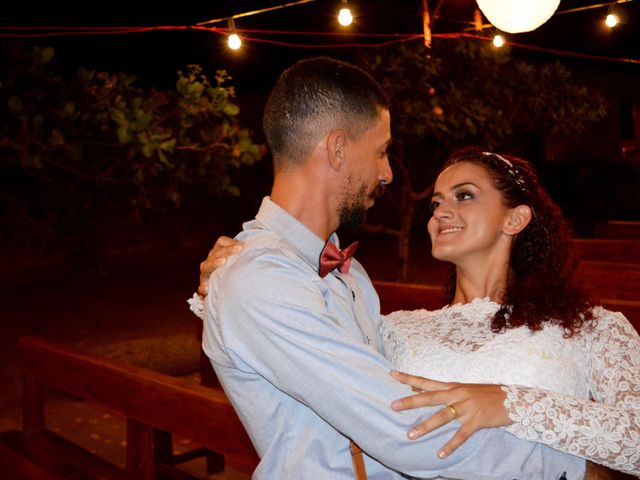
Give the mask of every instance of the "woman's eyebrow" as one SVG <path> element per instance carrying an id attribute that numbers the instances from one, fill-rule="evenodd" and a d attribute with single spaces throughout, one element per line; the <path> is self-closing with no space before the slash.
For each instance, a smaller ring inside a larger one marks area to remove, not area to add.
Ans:
<path id="1" fill-rule="evenodd" d="M 471 185 L 479 190 L 481 189 L 477 185 L 470 181 L 466 181 L 455 185 L 450 188 L 450 191 L 453 191 L 467 185 Z M 432 198 L 439 197 L 443 197 L 442 193 L 438 191 L 437 191 L 432 194 Z"/>
<path id="2" fill-rule="evenodd" d="M 468 185 L 470 185 L 478 189 L 480 188 L 477 185 L 470 181 L 466 181 L 455 185 L 450 189 L 453 190 L 454 190 L 462 187 Z"/>

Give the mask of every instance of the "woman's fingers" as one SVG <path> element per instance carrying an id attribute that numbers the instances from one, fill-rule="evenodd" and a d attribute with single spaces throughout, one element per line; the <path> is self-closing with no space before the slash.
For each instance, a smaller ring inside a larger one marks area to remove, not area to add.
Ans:
<path id="1" fill-rule="evenodd" d="M 198 293 L 204 297 L 208 292 L 208 280 L 212 273 L 226 262 L 227 258 L 241 250 L 244 243 L 228 237 L 223 236 L 218 238 L 214 246 L 210 251 L 207 257 L 207 259 L 200 264 L 200 280 L 198 289 Z"/>
<path id="2" fill-rule="evenodd" d="M 397 371 L 391 371 L 390 375 L 399 382 L 411 386 L 416 391 L 427 391 L 447 389 L 456 384 L 437 381 Z"/>
<path id="3" fill-rule="evenodd" d="M 411 429 L 408 433 L 408 437 L 413 440 L 418 438 L 458 418 L 458 414 L 454 415 L 449 407 L 445 407 L 437 412 L 428 419 Z"/>
<path id="4" fill-rule="evenodd" d="M 461 426 L 437 454 L 443 459 L 454 451 L 476 431 L 485 428 L 504 426 L 512 423 L 504 406 L 505 393 L 500 385 L 488 384 L 468 384 L 439 382 L 402 373 L 394 372 L 393 377 L 403 383 L 423 391 L 394 401 L 391 405 L 394 411 L 399 411 L 432 406 L 445 405 L 429 418 L 412 428 L 408 433 L 409 439 L 416 439 L 435 430 L 452 421 L 457 420 Z"/>
<path id="5" fill-rule="evenodd" d="M 216 242 L 218 244 L 221 246 L 227 246 L 242 245 L 243 242 L 240 241 L 230 237 L 226 236 L 223 235 L 218 238 Z"/>
<path id="6" fill-rule="evenodd" d="M 391 405 L 393 410 L 400 411 L 414 409 L 429 406 L 444 405 L 448 405 L 457 401 L 459 397 L 458 393 L 450 387 L 448 390 L 422 391 L 414 395 L 412 395 L 393 401 Z"/>
<path id="7" fill-rule="evenodd" d="M 444 458 L 448 456 L 452 453 L 470 437 L 472 433 L 480 429 L 474 425 L 474 419 L 465 413 L 461 414 L 459 410 L 464 410 L 461 406 L 456 404 L 452 404 L 445 407 L 437 412 L 427 420 L 418 425 L 408 432 L 408 437 L 413 440 L 421 437 L 452 421 L 457 420 L 461 425 L 452 438 L 442 447 L 438 453 L 439 458 Z"/>
<path id="8" fill-rule="evenodd" d="M 452 453 L 470 437 L 473 432 L 468 429 L 464 423 L 459 430 L 458 429 L 453 438 L 448 442 L 445 445 L 438 453 L 439 458 L 444 458 L 448 456 Z"/>

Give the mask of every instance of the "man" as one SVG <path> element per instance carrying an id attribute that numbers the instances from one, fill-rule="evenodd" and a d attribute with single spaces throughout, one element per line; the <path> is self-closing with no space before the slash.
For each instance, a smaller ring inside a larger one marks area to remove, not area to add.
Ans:
<path id="1" fill-rule="evenodd" d="M 254 221 L 247 223 L 237 238 L 245 242 L 243 250 L 231 258 L 211 276 L 207 297 L 203 347 L 262 459 L 253 476 L 257 479 L 353 479 L 349 442 L 350 438 L 363 449 L 369 479 L 400 479 L 400 472 L 411 476 L 486 479 L 558 479 L 566 470 L 568 479 L 583 477 L 584 461 L 535 444 L 521 441 L 499 429 L 478 431 L 450 456 L 439 458 L 439 449 L 459 426 L 454 421 L 416 440 L 408 440 L 405 431 L 441 410 L 440 406 L 400 412 L 390 410 L 391 402 L 412 392 L 389 376 L 390 366 L 381 352 L 379 300 L 365 271 L 357 261 L 350 259 L 353 247 L 340 254 L 335 229 L 361 224 L 365 213 L 392 177 L 386 151 L 390 141 L 390 117 L 384 94 L 373 79 L 356 67 L 324 57 L 301 61 L 282 74 L 267 103 L 264 115 L 264 130 L 273 155 L 275 175 L 271 196 L 265 199 Z"/>

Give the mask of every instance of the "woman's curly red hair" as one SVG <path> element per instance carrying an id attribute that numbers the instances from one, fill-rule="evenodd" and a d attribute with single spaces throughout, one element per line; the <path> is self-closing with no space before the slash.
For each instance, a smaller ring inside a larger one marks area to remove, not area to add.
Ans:
<path id="1" fill-rule="evenodd" d="M 501 193 L 504 204 L 509 208 L 527 204 L 532 210 L 532 217 L 528 226 L 515 237 L 510 256 L 510 267 L 502 305 L 493 317 L 491 328 L 496 332 L 525 325 L 532 330 L 540 330 L 545 322 L 552 322 L 563 327 L 568 338 L 584 325 L 593 321 L 593 303 L 590 296 L 576 278 L 577 257 L 572 247 L 571 231 L 560 210 L 541 186 L 535 172 L 530 163 L 517 157 L 496 154 L 471 147 L 457 151 L 449 157 L 443 166 L 443 170 L 454 164 L 466 162 L 478 165 L 486 169 L 493 179 L 494 185 Z M 455 267 L 453 268 L 447 283 L 447 303 L 453 301 L 456 285 Z"/>

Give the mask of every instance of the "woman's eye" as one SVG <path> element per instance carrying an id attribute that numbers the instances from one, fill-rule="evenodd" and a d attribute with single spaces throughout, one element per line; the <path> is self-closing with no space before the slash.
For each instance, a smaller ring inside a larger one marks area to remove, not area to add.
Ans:
<path id="1" fill-rule="evenodd" d="M 432 201 L 429 206 L 429 211 L 432 215 L 433 214 L 439 205 L 440 203 L 436 201 Z"/>
<path id="2" fill-rule="evenodd" d="M 457 193 L 456 194 L 455 196 L 456 200 L 461 201 L 468 200 L 473 198 L 473 196 L 470 192 L 462 191 Z"/>

